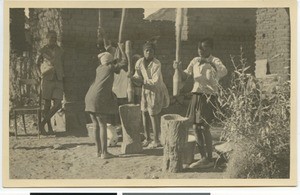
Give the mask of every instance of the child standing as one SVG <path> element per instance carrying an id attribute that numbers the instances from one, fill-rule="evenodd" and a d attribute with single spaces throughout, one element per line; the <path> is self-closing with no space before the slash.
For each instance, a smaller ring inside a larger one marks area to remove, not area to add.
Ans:
<path id="1" fill-rule="evenodd" d="M 195 135 L 196 140 L 201 156 L 200 160 L 190 165 L 190 168 L 206 168 L 210 167 L 214 165 L 212 158 L 212 137 L 210 131 L 210 126 L 214 118 L 214 112 L 217 106 L 218 84 L 219 79 L 223 77 L 228 73 L 226 68 L 219 59 L 211 55 L 213 47 L 213 40 L 209 38 L 205 38 L 200 41 L 198 45 L 198 51 L 199 57 L 195 57 L 184 71 L 178 67 L 180 63 L 174 61 L 174 68 L 178 68 L 179 71 L 183 80 L 186 80 L 188 76 L 193 75 L 194 81 L 194 85 L 192 91 L 192 98 L 188 110 L 187 114 L 193 123 L 193 128 Z"/>
<path id="2" fill-rule="evenodd" d="M 143 143 L 143 147 L 155 148 L 161 146 L 159 139 L 160 126 L 159 117 L 162 108 L 168 107 L 169 103 L 169 97 L 167 89 L 163 81 L 161 70 L 161 62 L 154 57 L 155 49 L 155 44 L 151 42 L 146 42 L 143 47 L 143 53 L 144 57 L 140 59 L 136 62 L 135 69 L 135 74 L 131 78 L 133 82 L 139 85 L 142 85 L 141 100 L 141 106 L 143 126 L 146 139 L 145 139 Z M 149 114 L 152 126 L 154 136 L 153 141 L 150 137 L 150 133 L 148 125 L 147 113 Z"/>
<path id="3" fill-rule="evenodd" d="M 96 77 L 94 81 L 90 87 L 86 95 L 85 100 L 85 111 L 89 112 L 90 116 L 92 120 L 95 133 L 95 139 L 97 151 L 97 156 L 105 159 L 113 157 L 113 155 L 107 152 L 107 120 L 108 116 L 112 114 L 116 114 L 118 111 L 117 99 L 115 95 L 112 91 L 112 89 L 114 78 L 114 73 L 120 72 L 121 68 L 127 66 L 126 59 L 123 59 L 119 64 L 115 64 L 113 56 L 107 52 L 103 52 L 98 55 L 98 57 L 100 64 L 96 70 Z"/>

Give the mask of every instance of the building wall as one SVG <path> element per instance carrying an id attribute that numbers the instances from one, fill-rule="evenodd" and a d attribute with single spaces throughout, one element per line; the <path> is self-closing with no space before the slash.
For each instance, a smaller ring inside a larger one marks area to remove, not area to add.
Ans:
<path id="1" fill-rule="evenodd" d="M 256 42 L 255 55 L 257 60 L 264 59 L 268 59 L 269 70 L 269 74 L 286 75 L 288 72 L 290 70 L 284 67 L 290 67 L 290 21 L 288 10 L 283 8 L 261 8 L 256 11 L 257 18 L 256 21 Z"/>
<path id="2" fill-rule="evenodd" d="M 189 9 L 185 10 L 184 26 L 182 32 L 182 54 L 181 59 L 184 69 L 194 57 L 198 56 L 197 51 L 197 44 L 200 39 L 206 37 L 213 37 L 215 45 L 213 54 L 221 59 L 231 73 L 233 68 L 230 56 L 236 56 L 240 55 L 240 47 L 243 47 L 244 55 L 251 68 L 250 72 L 254 72 L 254 63 L 256 59 L 268 58 L 271 66 L 271 72 L 280 72 L 282 67 L 282 63 L 286 63 L 289 56 L 289 26 L 287 14 L 284 9 L 201 9 Z M 95 75 L 95 70 L 97 66 L 97 51 L 96 47 L 97 37 L 97 30 L 99 22 L 104 29 L 115 46 L 117 44 L 121 18 L 121 9 L 101 9 L 100 22 L 99 21 L 99 9 L 34 9 L 30 11 L 31 29 L 34 36 L 34 48 L 38 49 L 45 45 L 45 39 L 48 29 L 53 29 L 57 31 L 59 44 L 64 48 L 66 56 L 65 66 L 66 72 L 65 85 L 65 91 L 67 131 L 69 131 L 85 129 L 84 98 L 89 86 Z M 148 21 L 143 19 L 143 9 L 128 9 L 123 36 L 123 40 L 131 40 L 133 44 L 133 54 L 143 54 L 142 47 L 144 42 L 154 36 L 159 36 L 156 51 L 156 57 L 161 61 L 163 77 L 171 95 L 172 93 L 172 80 L 174 71 L 172 65 L 175 58 L 175 21 Z M 220 81 L 223 86 L 228 86 L 230 81 L 230 74 Z M 188 93 L 192 86 L 192 82 L 191 78 L 183 90 L 183 93 Z M 279 54 L 283 56 L 279 59 L 272 60 L 272 56 Z"/>
<path id="3" fill-rule="evenodd" d="M 30 13 L 31 29 L 34 39 L 34 47 L 35 53 L 46 44 L 46 37 L 48 30 L 55 30 L 58 34 L 58 44 L 63 47 L 65 54 L 65 58 L 64 67 L 65 71 L 64 88 L 64 97 L 66 112 L 66 129 L 73 134 L 84 134 L 86 130 L 85 126 L 87 117 L 84 111 L 84 98 L 89 87 L 95 76 L 95 70 L 98 64 L 97 56 L 98 52 L 96 47 L 97 37 L 97 31 L 99 23 L 99 9 L 32 9 Z M 157 58 L 162 62 L 163 66 L 162 71 L 167 82 L 171 88 L 172 82 L 172 74 L 170 70 L 173 59 L 169 57 L 174 53 L 175 48 L 172 42 L 175 44 L 174 39 L 174 22 L 151 22 L 143 20 L 143 9 L 128 9 L 123 36 L 123 40 L 132 40 L 133 44 L 133 54 L 143 54 L 142 47 L 144 42 L 154 36 L 160 35 L 157 50 Z M 111 10 L 101 9 L 101 25 L 105 30 L 114 44 L 118 43 L 118 37 L 121 18 L 121 9 L 109 9 Z"/>
<path id="4" fill-rule="evenodd" d="M 97 37 L 98 17 L 98 13 L 96 9 L 61 9 L 62 27 L 62 45 L 65 52 L 65 61 L 64 65 L 65 71 L 64 87 L 66 115 L 66 130 L 70 131 L 74 134 L 86 134 L 86 119 L 88 119 L 87 115 L 84 111 L 85 108 L 84 99 L 88 89 L 95 76 L 95 70 L 97 66 L 97 49 L 96 45 Z"/>
<path id="5" fill-rule="evenodd" d="M 85 95 L 89 86 L 89 84 L 92 80 L 92 76 L 97 65 L 97 48 L 96 48 L 98 17 L 98 12 L 94 9 L 63 9 L 61 13 L 62 15 L 62 45 L 65 52 L 65 98 L 67 102 L 73 102 L 80 101 L 84 100 Z"/>
<path id="6" fill-rule="evenodd" d="M 159 36 L 157 43 L 156 54 L 156 58 L 160 60 L 162 64 L 162 72 L 166 83 L 170 91 L 172 88 L 173 69 L 172 66 L 173 61 L 175 58 L 175 23 L 171 21 L 152 21 L 144 20 L 143 9 L 128 9 L 127 14 L 124 25 L 123 40 L 131 40 L 133 44 L 132 43 L 133 54 L 143 55 L 142 47 L 145 42 L 155 36 Z M 111 10 L 101 9 L 102 13 L 101 14 L 102 17 L 101 24 L 107 33 L 109 37 L 114 44 L 118 42 L 119 31 L 121 18 L 121 9 L 115 9 Z"/>
<path id="7" fill-rule="evenodd" d="M 197 44 L 199 40 L 205 37 L 211 37 L 214 41 L 214 50 L 213 55 L 220 58 L 229 71 L 229 73 L 225 78 L 220 81 L 222 85 L 226 87 L 230 84 L 230 74 L 233 70 L 233 68 L 230 56 L 236 56 L 240 55 L 240 49 L 242 45 L 244 53 L 244 57 L 247 58 L 248 65 L 252 67 L 251 72 L 253 72 L 254 68 L 255 56 L 254 52 L 255 48 L 255 36 L 256 14 L 256 9 L 217 9 L 188 9 L 187 16 L 188 20 L 187 25 L 188 40 L 183 43 L 183 55 L 182 60 L 186 67 L 192 58 L 198 55 L 197 52 Z"/>
<path id="8" fill-rule="evenodd" d="M 255 37 L 256 13 L 256 9 L 188 9 L 183 12 L 187 15 L 184 19 L 182 46 L 182 60 L 184 68 L 197 54 L 197 43 L 201 38 L 209 36 L 213 38 L 215 43 L 214 55 L 220 58 L 230 71 L 232 66 L 230 55 L 240 55 L 240 46 L 243 46 L 245 56 L 248 60 L 249 64 L 253 66 L 254 62 Z M 84 97 L 85 92 L 88 88 L 89 82 L 85 82 L 87 78 L 91 78 L 95 67 L 94 64 L 96 60 L 95 44 L 97 36 L 97 29 L 99 21 L 98 9 L 62 9 L 61 16 L 62 44 L 66 51 L 67 55 L 67 61 L 66 66 L 67 70 L 66 89 L 66 100 L 75 101 L 81 101 Z M 160 36 L 157 44 L 156 57 L 162 62 L 162 71 L 164 79 L 170 93 L 172 92 L 172 84 L 173 70 L 172 65 L 175 58 L 175 23 L 172 21 L 147 21 L 143 19 L 143 9 L 128 9 L 123 36 L 123 40 L 132 40 L 133 44 L 133 52 L 142 55 L 142 46 L 145 40 L 149 40 L 152 36 Z M 117 44 L 121 18 L 121 9 L 101 9 L 101 25 L 106 31 L 113 43 Z M 191 79 L 183 90 L 188 92 L 193 84 Z M 228 75 L 222 82 L 226 85 L 230 79 Z"/>

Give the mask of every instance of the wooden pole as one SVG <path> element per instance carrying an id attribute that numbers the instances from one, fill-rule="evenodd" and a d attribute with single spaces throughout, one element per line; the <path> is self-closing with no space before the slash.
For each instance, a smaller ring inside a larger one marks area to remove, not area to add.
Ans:
<path id="1" fill-rule="evenodd" d="M 134 67 L 133 69 L 132 58 L 132 46 L 131 41 L 127 40 L 129 41 L 126 41 L 125 46 L 125 52 L 127 57 L 128 65 L 128 73 L 133 74 L 133 71 Z M 134 89 L 133 84 L 131 80 L 132 79 L 128 79 L 127 94 L 128 99 L 128 103 L 134 103 Z"/>
<path id="2" fill-rule="evenodd" d="M 102 39 L 104 39 L 104 37 L 102 36 L 105 36 L 101 33 L 102 27 L 103 29 L 102 24 L 102 13 L 101 15 L 102 11 L 101 9 L 98 9 L 98 22 L 97 37 L 98 41 Z"/>
<path id="3" fill-rule="evenodd" d="M 177 8 L 176 11 L 176 24 L 175 22 L 176 28 L 176 61 L 179 62 L 180 62 L 181 50 L 181 35 L 182 31 L 183 15 L 183 8 Z M 180 92 L 180 88 L 179 87 L 181 83 L 181 76 L 180 76 L 178 68 L 176 68 L 173 77 L 173 96 L 178 96 Z"/>
<path id="4" fill-rule="evenodd" d="M 127 57 L 128 65 L 128 72 L 132 74 L 133 73 L 132 54 L 132 47 L 131 40 L 130 42 L 129 40 L 125 42 L 125 52 Z M 124 26 L 126 15 L 126 10 L 124 7 L 122 10 L 121 23 L 120 22 L 119 38 L 119 43 L 121 43 L 122 42 L 124 37 L 123 38 L 123 33 L 125 25 Z M 128 103 L 134 103 L 134 88 L 131 79 L 128 79 L 127 95 L 128 99 Z"/>
<path id="5" fill-rule="evenodd" d="M 118 40 L 120 44 L 123 40 L 123 33 L 125 25 L 124 25 L 126 14 L 126 9 L 124 8 L 122 8 L 121 23 L 120 22 L 119 36 Z"/>
<path id="6" fill-rule="evenodd" d="M 102 26 L 102 13 L 101 15 L 102 12 L 100 8 L 98 11 L 98 28 L 101 28 Z"/>

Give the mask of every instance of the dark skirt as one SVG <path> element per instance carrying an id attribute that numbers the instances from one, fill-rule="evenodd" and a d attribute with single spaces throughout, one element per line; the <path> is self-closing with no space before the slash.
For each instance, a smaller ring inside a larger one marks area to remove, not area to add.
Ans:
<path id="1" fill-rule="evenodd" d="M 187 116 L 193 124 L 208 124 L 210 125 L 215 117 L 215 112 L 217 108 L 218 104 L 217 96 L 215 95 L 211 95 L 200 93 L 193 93 L 187 112 Z"/>

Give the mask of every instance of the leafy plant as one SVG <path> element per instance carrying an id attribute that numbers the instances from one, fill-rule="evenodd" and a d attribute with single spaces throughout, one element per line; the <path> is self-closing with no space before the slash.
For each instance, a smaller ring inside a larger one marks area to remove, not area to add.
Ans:
<path id="1" fill-rule="evenodd" d="M 222 135 L 222 139 L 233 142 L 234 148 L 229 160 L 226 173 L 228 177 L 239 178 L 289 178 L 290 150 L 290 81 L 284 81 L 279 77 L 271 75 L 265 79 L 259 80 L 246 71 L 250 69 L 248 67 L 241 48 L 241 53 L 237 64 L 234 57 L 230 57 L 235 70 L 232 75 L 232 81 L 231 86 L 227 89 L 220 88 L 220 94 L 219 99 L 220 105 L 216 114 L 223 124 L 224 128 Z"/>
<path id="2" fill-rule="evenodd" d="M 38 93 L 38 89 L 21 88 L 19 84 L 19 80 L 22 79 L 38 79 L 38 76 L 36 75 L 36 71 L 30 55 L 26 56 L 22 56 L 16 53 L 12 52 L 10 54 L 9 76 L 9 93 L 10 109 L 17 106 L 24 105 L 35 105 L 38 103 L 39 99 Z M 21 92 L 26 95 L 22 97 L 21 96 Z"/>

